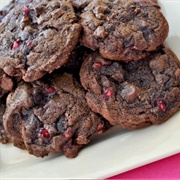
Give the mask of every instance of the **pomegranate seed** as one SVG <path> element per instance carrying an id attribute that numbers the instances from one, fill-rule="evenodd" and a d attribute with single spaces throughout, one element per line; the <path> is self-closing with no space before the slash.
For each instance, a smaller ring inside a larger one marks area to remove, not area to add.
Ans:
<path id="1" fill-rule="evenodd" d="M 55 88 L 52 86 L 47 86 L 45 89 L 48 94 L 53 94 L 55 92 Z"/>
<path id="2" fill-rule="evenodd" d="M 166 110 L 167 109 L 165 100 L 161 99 L 156 101 L 156 105 L 158 106 L 161 111 L 165 112 Z"/>
<path id="3" fill-rule="evenodd" d="M 16 50 L 19 46 L 20 42 L 19 38 L 18 40 L 14 41 L 12 48 L 14 50 Z"/>
<path id="4" fill-rule="evenodd" d="M 112 89 L 108 89 L 105 93 L 106 94 L 104 94 L 106 99 L 110 98 L 111 97 L 113 92 Z"/>
<path id="5" fill-rule="evenodd" d="M 28 14 L 30 10 L 29 9 L 28 7 L 24 7 L 23 13 L 26 15 Z"/>
<path id="6" fill-rule="evenodd" d="M 43 127 L 40 131 L 40 134 L 45 138 L 49 138 L 50 137 L 50 133 L 48 132 L 49 131 L 44 128 Z"/>
<path id="7" fill-rule="evenodd" d="M 94 68 L 98 68 L 102 67 L 102 64 L 100 62 L 96 62 L 91 66 Z"/>

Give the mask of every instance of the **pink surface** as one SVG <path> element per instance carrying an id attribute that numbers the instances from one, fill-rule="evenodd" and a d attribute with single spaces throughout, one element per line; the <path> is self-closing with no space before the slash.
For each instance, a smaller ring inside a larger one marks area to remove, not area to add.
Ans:
<path id="1" fill-rule="evenodd" d="M 166 158 L 150 164 L 140 167 L 135 169 L 110 178 L 108 178 L 108 180 L 113 179 L 123 179 L 142 178 L 166 178 L 171 179 L 173 178 L 180 179 L 180 152 L 179 154 Z"/>

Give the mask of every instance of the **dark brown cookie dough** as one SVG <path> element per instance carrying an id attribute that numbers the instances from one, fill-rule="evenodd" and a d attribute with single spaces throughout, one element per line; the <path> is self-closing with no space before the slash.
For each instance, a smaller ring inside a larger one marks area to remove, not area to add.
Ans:
<path id="1" fill-rule="evenodd" d="M 74 7 L 78 9 L 84 8 L 91 2 L 93 1 L 91 0 L 68 0 L 72 3 L 73 7 Z"/>
<path id="2" fill-rule="evenodd" d="M 64 151 L 65 155 L 70 158 L 77 156 L 78 153 L 81 148 L 90 141 L 89 137 L 93 134 L 98 133 L 102 133 L 110 124 L 100 116 L 90 111 L 85 98 L 85 94 L 84 90 L 76 80 L 69 74 L 63 74 L 49 79 L 46 77 L 46 82 L 42 81 L 37 81 L 32 85 L 24 83 L 18 86 L 14 93 L 10 94 L 7 99 L 7 107 L 4 116 L 4 126 L 8 133 L 17 140 L 24 142 L 26 147 L 30 154 L 32 154 L 38 157 L 43 157 L 47 155 L 51 152 L 57 152 Z"/>
<path id="3" fill-rule="evenodd" d="M 22 76 L 23 80 L 30 82 L 34 81 L 42 77 L 47 72 L 51 73 L 55 69 L 57 69 L 67 62 L 68 58 L 75 46 L 79 39 L 79 35 L 81 31 L 81 25 L 76 23 L 77 19 L 72 6 L 71 3 L 67 2 L 64 0 L 50 0 L 52 1 L 44 0 L 40 1 L 34 0 L 33 3 L 27 3 L 26 6 L 21 4 L 17 5 L 14 9 L 9 12 L 0 24 L 0 68 L 4 70 L 8 75 L 13 76 Z"/>
<path id="4" fill-rule="evenodd" d="M 133 61 L 127 63 L 111 61 L 104 59 L 97 53 L 88 56 L 83 63 L 80 74 L 82 84 L 87 91 L 88 89 L 86 96 L 89 107 L 95 112 L 100 114 L 113 125 L 120 124 L 123 128 L 132 129 L 141 128 L 153 124 L 158 124 L 162 123 L 172 116 L 180 107 L 180 62 L 170 49 L 163 47 L 151 53 L 148 57 L 137 62 Z"/>
<path id="5" fill-rule="evenodd" d="M 5 111 L 6 105 L 5 106 L 5 101 L 2 101 L 1 99 L 0 104 L 0 142 L 3 144 L 9 143 L 11 140 L 10 135 L 5 131 L 3 123 L 3 115 Z"/>
<path id="6" fill-rule="evenodd" d="M 0 143 L 5 144 L 9 143 L 13 143 L 14 145 L 15 146 L 22 149 L 25 149 L 24 143 L 23 141 L 13 137 L 8 133 L 7 132 L 4 127 L 3 118 L 4 113 L 6 108 L 6 101 L 5 103 L 6 97 L 2 97 L 4 98 L 1 98 L 0 103 Z"/>
<path id="7" fill-rule="evenodd" d="M 99 50 L 100 54 L 105 58 L 112 60 L 123 60 L 121 61 L 139 60 L 146 56 L 147 56 L 148 52 L 155 50 L 158 46 L 162 44 L 166 38 L 168 34 L 168 24 L 166 20 L 160 10 L 160 6 L 158 5 L 156 1 L 148 0 L 93 0 L 84 10 L 80 17 L 81 17 L 80 22 L 83 27 L 83 31 L 82 44 L 94 50 Z"/>
<path id="8" fill-rule="evenodd" d="M 66 64 L 59 69 L 61 71 L 62 71 L 73 74 L 74 75 L 79 75 L 80 68 L 84 59 L 83 57 L 88 53 L 91 52 L 89 49 L 83 46 L 82 46 L 78 43 L 72 52 Z"/>
<path id="9" fill-rule="evenodd" d="M 14 82 L 12 78 L 8 76 L 1 70 L 0 71 L 0 98 L 1 98 L 8 92 L 12 91 L 14 87 Z"/>

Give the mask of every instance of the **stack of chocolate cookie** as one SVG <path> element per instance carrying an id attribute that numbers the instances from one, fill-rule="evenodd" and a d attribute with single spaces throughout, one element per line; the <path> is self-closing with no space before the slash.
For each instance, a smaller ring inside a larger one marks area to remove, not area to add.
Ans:
<path id="1" fill-rule="evenodd" d="M 127 129 L 135 129 L 162 123 L 171 117 L 180 108 L 180 62 L 174 53 L 163 44 L 168 34 L 168 24 L 156 0 L 39 0 L 13 0 L 5 9 L 1 11 L 0 36 L 0 96 L 1 100 L 0 121 L 0 142 L 4 143 L 11 142 L 16 146 L 28 150 L 32 154 L 38 157 L 43 157 L 52 152 L 64 152 L 66 156 L 71 158 L 76 156 L 81 148 L 90 141 L 90 136 L 104 132 L 112 126 L 117 125 Z"/>

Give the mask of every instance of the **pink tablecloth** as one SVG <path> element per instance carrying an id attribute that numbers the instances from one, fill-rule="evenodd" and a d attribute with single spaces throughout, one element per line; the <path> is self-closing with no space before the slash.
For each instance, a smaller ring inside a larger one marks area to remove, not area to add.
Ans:
<path id="1" fill-rule="evenodd" d="M 108 178 L 109 180 L 112 179 L 121 179 L 144 178 L 159 178 L 163 179 L 166 178 L 171 179 L 173 178 L 180 179 L 180 153 L 175 155 L 158 161 L 135 169 L 110 178 Z"/>

